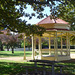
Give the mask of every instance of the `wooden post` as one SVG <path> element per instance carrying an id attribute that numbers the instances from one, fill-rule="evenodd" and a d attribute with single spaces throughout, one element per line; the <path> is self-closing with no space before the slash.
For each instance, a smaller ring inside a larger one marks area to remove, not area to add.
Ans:
<path id="1" fill-rule="evenodd" d="M 68 35 L 69 47 L 69 57 L 70 55 L 70 32 Z"/>
<path id="2" fill-rule="evenodd" d="M 25 33 L 24 36 L 24 60 L 26 60 L 25 49 Z"/>
<path id="3" fill-rule="evenodd" d="M 55 34 L 55 59 L 57 62 L 58 58 L 58 48 L 57 37 L 57 31 Z"/>
<path id="4" fill-rule="evenodd" d="M 66 31 L 66 45 L 67 49 L 66 47 L 67 52 L 66 55 L 68 55 L 68 33 Z"/>
<path id="5" fill-rule="evenodd" d="M 41 44 L 41 37 L 39 35 L 39 54 L 42 59 L 42 55 Z"/>
<path id="6" fill-rule="evenodd" d="M 55 32 L 54 34 L 54 56 L 55 54 Z"/>
<path id="7" fill-rule="evenodd" d="M 36 50 L 35 52 L 36 48 L 36 36 L 34 39 L 34 56 L 36 56 Z"/>
<path id="8" fill-rule="evenodd" d="M 51 40 L 51 35 L 49 33 L 49 55 L 51 55 L 51 41 L 50 38 Z"/>
<path id="9" fill-rule="evenodd" d="M 62 54 L 62 31 L 61 33 L 61 56 Z"/>
<path id="10" fill-rule="evenodd" d="M 34 61 L 34 36 L 32 34 L 32 58 Z"/>

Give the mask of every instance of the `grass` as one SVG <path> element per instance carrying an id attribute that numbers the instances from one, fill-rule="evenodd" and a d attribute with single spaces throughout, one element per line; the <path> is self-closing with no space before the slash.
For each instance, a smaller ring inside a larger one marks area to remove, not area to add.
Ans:
<path id="1" fill-rule="evenodd" d="M 0 57 L 18 57 L 16 56 L 20 57 L 24 56 L 24 51 L 14 51 L 14 53 L 13 55 L 11 51 L 0 51 Z M 26 56 L 31 56 L 32 54 L 32 52 L 30 51 L 26 51 Z M 71 53 L 75 53 L 75 49 L 71 49 L 70 51 Z"/>
<path id="2" fill-rule="evenodd" d="M 16 75 L 20 73 L 24 73 L 25 72 L 25 68 L 21 68 L 21 66 L 27 66 L 25 65 L 29 66 L 33 66 L 34 65 L 26 62 L 24 63 L 18 63 L 10 61 L 6 62 L 7 61 L 2 62 L 4 61 L 0 61 L 0 75 Z"/>
<path id="3" fill-rule="evenodd" d="M 66 67 L 63 69 L 65 73 L 68 73 L 68 75 L 75 75 L 75 59 L 71 59 L 69 62 L 69 60 L 67 61 L 63 61 L 63 65 L 67 65 L 69 67 Z"/>
<path id="4" fill-rule="evenodd" d="M 13 55 L 11 51 L 0 51 L 0 57 L 18 57 L 16 56 L 20 57 L 24 56 L 24 51 L 14 51 Z M 26 56 L 31 56 L 32 54 L 32 52 L 30 51 L 26 51 Z"/>
<path id="5" fill-rule="evenodd" d="M 33 66 L 33 63 L 22 61 L 18 61 L 4 60 L 0 60 L 0 75 L 16 75 L 20 73 L 25 73 L 25 68 L 21 68 L 21 66 L 27 66 L 25 65 L 29 66 Z M 75 59 L 73 60 L 69 61 L 71 62 L 66 61 L 68 62 L 62 62 L 61 64 L 66 65 L 69 67 L 63 68 L 63 73 L 66 73 L 66 75 L 75 75 Z M 0 51 L 0 57 L 20 57 L 24 56 L 24 52 L 22 51 L 15 51 L 13 55 L 11 51 Z M 26 51 L 26 56 L 31 56 L 32 52 L 30 51 Z M 70 53 L 75 53 L 75 49 L 70 51 L 72 52 Z M 56 68 L 56 71 L 59 71 L 59 68 Z"/>
<path id="6" fill-rule="evenodd" d="M 70 51 L 71 53 L 75 53 L 75 49 L 71 49 Z"/>
<path id="7" fill-rule="evenodd" d="M 0 59 L 0 75 L 17 75 L 21 73 L 25 73 L 26 68 L 22 68 L 21 66 L 34 66 L 34 64 L 29 62 L 18 62 L 18 63 L 14 61 L 12 62 L 13 61 L 9 61 L 5 60 L 7 61 L 1 61 Z M 63 68 L 63 73 L 65 73 L 67 75 L 75 75 L 75 62 L 63 62 L 60 64 L 67 65 L 69 67 Z M 59 72 L 59 68 L 56 68 L 55 71 Z M 50 69 L 51 69 L 51 68 L 50 67 Z M 33 70 L 33 69 L 32 68 L 32 70 Z"/>

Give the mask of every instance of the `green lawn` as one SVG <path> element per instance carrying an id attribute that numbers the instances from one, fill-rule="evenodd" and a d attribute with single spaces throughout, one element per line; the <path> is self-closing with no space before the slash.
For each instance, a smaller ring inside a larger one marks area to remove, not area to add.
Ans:
<path id="1" fill-rule="evenodd" d="M 20 57 L 24 56 L 24 51 L 14 51 L 13 55 L 11 51 L 0 51 L 0 57 L 18 57 L 16 56 Z M 26 56 L 31 56 L 32 54 L 32 52 L 30 51 L 26 51 Z"/>
<path id="2" fill-rule="evenodd" d="M 25 73 L 25 68 L 22 68 L 20 67 L 25 65 L 26 67 L 26 65 L 29 66 L 33 66 L 33 63 L 25 62 L 26 61 L 21 62 L 23 61 L 20 61 L 16 62 L 18 61 L 4 60 L 0 60 L 0 75 L 16 75 L 20 73 Z M 64 62 L 60 64 L 67 65 L 68 67 L 67 68 L 63 68 L 63 73 L 67 73 L 67 75 L 75 75 L 75 59 L 71 62 Z M 13 55 L 11 51 L 0 51 L 0 57 L 14 57 L 19 56 L 20 57 L 24 56 L 24 52 L 22 51 L 15 51 Z M 31 56 L 32 52 L 30 51 L 26 51 L 26 56 Z M 75 50 L 71 50 L 71 53 L 75 53 Z M 59 68 L 56 68 L 56 71 L 59 71 Z"/>
<path id="3" fill-rule="evenodd" d="M 19 56 L 20 57 L 24 56 L 24 51 L 14 51 L 14 53 L 13 55 L 11 51 L 0 51 L 0 57 L 14 57 Z M 30 51 L 26 51 L 26 56 L 31 56 L 32 54 L 32 52 Z M 75 49 L 71 49 L 71 51 L 70 49 L 71 53 L 75 53 Z"/>
<path id="4" fill-rule="evenodd" d="M 71 49 L 70 51 L 71 53 L 75 53 L 75 49 Z"/>
<path id="5" fill-rule="evenodd" d="M 18 63 L 10 61 L 1 61 L 0 59 L 0 75 L 16 75 L 20 73 L 25 73 L 25 68 L 21 68 L 21 66 L 27 66 L 25 65 L 29 66 L 33 66 L 34 65 L 26 62 L 22 63 Z"/>
<path id="6" fill-rule="evenodd" d="M 25 73 L 26 68 L 22 68 L 21 66 L 34 66 L 33 63 L 27 62 L 20 62 L 18 63 L 14 61 L 13 62 L 11 61 L 5 61 L 7 60 L 3 61 L 5 60 L 1 61 L 0 59 L 0 75 L 17 75 L 21 73 Z M 65 73 L 67 75 L 75 75 L 75 62 L 63 62 L 65 63 L 61 63 L 61 64 L 69 66 L 67 68 L 63 68 L 63 73 Z M 59 68 L 55 68 L 55 71 L 58 72 L 59 72 Z M 31 71 L 30 69 L 29 71 Z M 51 71 L 51 68 L 50 69 Z M 33 69 L 32 70 L 33 72 Z"/>

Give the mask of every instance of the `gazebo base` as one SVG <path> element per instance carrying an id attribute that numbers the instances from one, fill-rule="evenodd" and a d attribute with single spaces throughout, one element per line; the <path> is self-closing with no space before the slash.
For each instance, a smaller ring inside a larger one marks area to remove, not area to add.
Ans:
<path id="1" fill-rule="evenodd" d="M 42 57 L 40 56 L 35 56 L 35 59 L 40 60 L 46 60 L 57 61 L 70 60 L 70 56 L 63 55 L 59 55 L 56 59 L 56 57 L 52 55 L 42 55 Z"/>
<path id="2" fill-rule="evenodd" d="M 70 56 L 63 55 L 59 55 L 57 61 L 59 61 L 70 60 L 71 59 Z"/>

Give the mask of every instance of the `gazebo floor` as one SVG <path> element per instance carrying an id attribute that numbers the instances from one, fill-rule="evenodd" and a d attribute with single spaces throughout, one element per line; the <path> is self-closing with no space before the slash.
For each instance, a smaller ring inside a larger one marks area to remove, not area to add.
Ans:
<path id="1" fill-rule="evenodd" d="M 70 56 L 64 55 L 58 55 L 57 59 L 54 55 L 42 55 L 42 57 L 38 55 L 39 56 L 35 56 L 35 59 L 44 60 L 48 60 L 57 61 L 70 60 Z"/>

